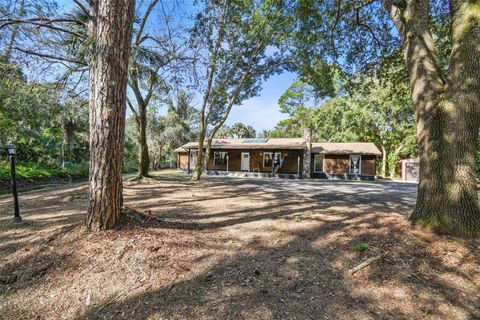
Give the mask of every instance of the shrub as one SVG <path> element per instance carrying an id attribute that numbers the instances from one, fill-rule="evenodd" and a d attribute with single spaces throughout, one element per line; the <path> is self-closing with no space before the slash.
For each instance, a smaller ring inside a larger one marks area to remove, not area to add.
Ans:
<path id="1" fill-rule="evenodd" d="M 360 242 L 355 245 L 355 249 L 356 251 L 360 251 L 361 252 L 366 251 L 368 250 L 370 246 L 369 247 L 369 243 L 364 242 Z"/>

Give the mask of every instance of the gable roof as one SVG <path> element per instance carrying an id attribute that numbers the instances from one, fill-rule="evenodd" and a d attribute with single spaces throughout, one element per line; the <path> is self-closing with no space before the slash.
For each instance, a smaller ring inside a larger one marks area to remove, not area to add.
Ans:
<path id="1" fill-rule="evenodd" d="M 212 142 L 212 149 L 234 149 L 251 150 L 258 149 L 267 150 L 280 149 L 287 150 L 291 149 L 304 150 L 306 149 L 306 144 L 304 138 L 275 138 L 273 139 L 214 139 Z M 377 147 L 372 142 L 352 142 L 348 143 L 312 143 L 312 153 L 333 154 L 350 154 L 373 155 L 381 155 L 381 153 Z M 186 152 L 190 149 L 198 149 L 198 142 L 190 142 L 174 150 L 175 153 Z"/>

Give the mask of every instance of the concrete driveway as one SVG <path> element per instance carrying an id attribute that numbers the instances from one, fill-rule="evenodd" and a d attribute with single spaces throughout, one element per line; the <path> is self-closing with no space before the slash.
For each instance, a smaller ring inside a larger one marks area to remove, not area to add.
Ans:
<path id="1" fill-rule="evenodd" d="M 417 194 L 417 184 L 413 183 L 378 181 L 369 182 L 367 181 L 338 181 L 314 179 L 304 179 L 300 180 L 273 178 L 232 177 L 204 176 L 205 179 L 221 182 L 226 184 L 235 185 L 238 189 L 262 191 L 277 197 L 283 195 L 290 197 L 293 195 L 300 197 L 309 198 L 313 201 L 333 202 L 338 201 L 343 202 L 350 202 L 352 206 L 359 204 L 363 204 L 388 206 L 389 204 L 397 206 L 402 205 L 409 211 L 413 206 L 415 202 Z"/>

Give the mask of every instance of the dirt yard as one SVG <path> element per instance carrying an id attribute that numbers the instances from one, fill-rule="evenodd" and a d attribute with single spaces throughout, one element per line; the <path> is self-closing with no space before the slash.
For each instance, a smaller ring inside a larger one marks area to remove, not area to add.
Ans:
<path id="1" fill-rule="evenodd" d="M 153 179 L 125 183 L 125 202 L 127 217 L 118 229 L 95 234 L 86 232 L 82 224 L 87 204 L 87 187 L 83 184 L 27 193 L 20 196 L 24 224 L 17 226 L 11 223 L 12 202 L 8 195 L 0 197 L 0 319 L 369 319 L 480 319 L 480 241 L 435 235 L 426 230 L 411 227 L 406 218 L 414 203 L 416 185 L 395 183 L 347 183 L 244 178 L 209 178 L 194 184 L 185 176 L 168 171 Z M 347 270 L 382 252 L 386 254 L 383 261 L 377 261 L 352 276 Z"/>

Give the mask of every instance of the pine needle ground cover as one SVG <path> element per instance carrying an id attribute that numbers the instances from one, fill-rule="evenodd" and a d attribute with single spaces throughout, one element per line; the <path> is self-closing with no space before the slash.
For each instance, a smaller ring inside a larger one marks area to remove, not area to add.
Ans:
<path id="1" fill-rule="evenodd" d="M 212 178 L 193 183 L 185 176 L 169 172 L 152 178 L 125 182 L 125 218 L 119 229 L 89 234 L 83 225 L 87 199 L 87 187 L 83 184 L 21 194 L 20 201 L 25 224 L 18 226 L 11 224 L 11 201 L 8 195 L 0 196 L 0 319 L 345 319 L 475 319 L 480 317 L 480 245 L 479 241 L 436 235 L 425 229 L 411 227 L 406 215 L 413 209 L 417 185 L 395 183 L 375 184 L 277 180 L 269 179 Z M 352 275 L 347 271 L 382 252 L 385 256 Z"/>

